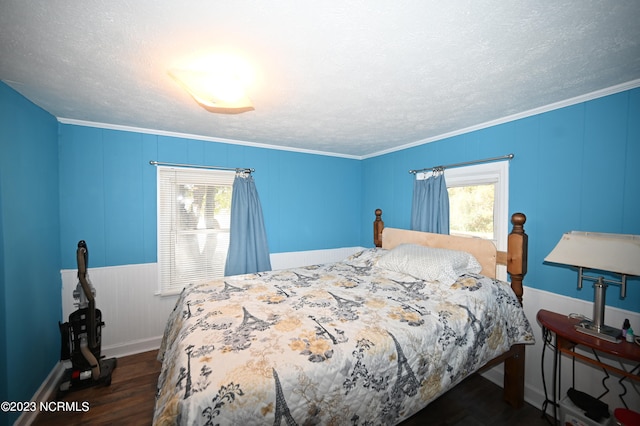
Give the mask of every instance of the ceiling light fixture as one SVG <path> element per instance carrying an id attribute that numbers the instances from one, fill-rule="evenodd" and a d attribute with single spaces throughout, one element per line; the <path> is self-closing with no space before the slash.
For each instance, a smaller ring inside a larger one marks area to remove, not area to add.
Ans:
<path id="1" fill-rule="evenodd" d="M 251 83 L 253 79 L 251 68 L 248 63 L 234 56 L 217 54 L 219 55 L 208 56 L 184 68 L 171 69 L 168 74 L 173 78 L 204 108 L 210 112 L 228 114 L 236 114 L 254 110 L 253 104 L 246 94 L 246 89 Z"/>

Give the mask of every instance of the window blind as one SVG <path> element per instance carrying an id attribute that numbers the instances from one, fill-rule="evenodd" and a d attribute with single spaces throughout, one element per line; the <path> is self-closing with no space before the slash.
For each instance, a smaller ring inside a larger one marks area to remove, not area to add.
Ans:
<path id="1" fill-rule="evenodd" d="M 230 213 L 232 187 L 235 173 L 231 171 L 166 167 L 158 167 L 158 240 L 159 294 L 164 295 L 177 294 L 187 285 L 223 277 L 229 241 Z"/>

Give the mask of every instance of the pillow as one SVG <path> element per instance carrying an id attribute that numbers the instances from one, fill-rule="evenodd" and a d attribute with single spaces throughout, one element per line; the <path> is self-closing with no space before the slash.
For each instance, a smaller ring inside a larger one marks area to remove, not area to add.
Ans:
<path id="1" fill-rule="evenodd" d="M 382 256 L 378 261 L 378 266 L 392 271 L 405 273 L 426 281 L 436 281 L 448 285 L 453 284 L 462 275 L 466 273 L 479 273 L 482 268 L 474 256 L 466 252 L 446 249 L 429 247 L 412 244 L 401 244 Z"/>

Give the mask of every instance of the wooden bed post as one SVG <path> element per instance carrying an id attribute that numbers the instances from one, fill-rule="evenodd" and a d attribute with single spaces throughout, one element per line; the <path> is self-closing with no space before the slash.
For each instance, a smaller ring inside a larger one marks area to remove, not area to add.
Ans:
<path id="1" fill-rule="evenodd" d="M 384 223 L 381 218 L 382 213 L 382 209 L 376 209 L 375 212 L 376 217 L 373 223 L 374 235 L 374 243 L 376 247 L 382 247 L 382 232 L 384 228 Z"/>
<path id="2" fill-rule="evenodd" d="M 511 220 L 513 228 L 508 237 L 507 260 L 507 270 L 511 277 L 511 287 L 522 306 L 523 284 L 523 279 L 527 272 L 528 242 L 528 237 L 524 230 L 524 224 L 526 221 L 526 216 L 522 213 L 513 213 Z"/>
<path id="3" fill-rule="evenodd" d="M 526 216 L 522 213 L 513 213 L 511 220 L 513 228 L 508 237 L 508 241 L 507 270 L 511 277 L 511 287 L 522 306 L 523 284 L 523 279 L 527 272 L 528 244 L 528 237 L 524 230 L 524 224 L 526 221 Z M 525 346 L 522 344 L 512 346 L 511 351 L 512 355 L 504 360 L 504 391 L 503 396 L 505 401 L 515 408 L 523 407 L 524 401 L 525 367 Z"/>
<path id="4" fill-rule="evenodd" d="M 503 400 L 515 408 L 521 408 L 524 404 L 525 367 L 525 344 L 512 345 L 510 352 L 512 355 L 504 360 Z"/>

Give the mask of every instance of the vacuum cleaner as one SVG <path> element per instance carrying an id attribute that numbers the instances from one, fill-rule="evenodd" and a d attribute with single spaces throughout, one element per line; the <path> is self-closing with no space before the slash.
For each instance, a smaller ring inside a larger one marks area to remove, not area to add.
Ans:
<path id="1" fill-rule="evenodd" d="M 71 361 L 71 367 L 66 369 L 59 387 L 59 393 L 101 385 L 107 386 L 111 384 L 112 371 L 116 368 L 117 362 L 116 358 L 104 359 L 101 355 L 101 330 L 104 324 L 100 310 L 95 308 L 95 289 L 89 280 L 87 271 L 88 259 L 88 249 L 85 240 L 80 240 L 77 247 L 78 283 L 73 293 L 75 304 L 78 309 L 69 315 L 69 322 L 59 323 L 61 335 L 61 361 Z"/>

